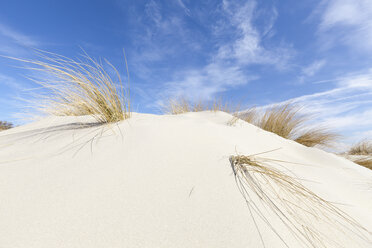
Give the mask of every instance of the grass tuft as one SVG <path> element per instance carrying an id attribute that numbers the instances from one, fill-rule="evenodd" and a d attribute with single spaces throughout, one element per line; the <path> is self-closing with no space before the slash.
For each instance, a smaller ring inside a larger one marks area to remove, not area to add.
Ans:
<path id="1" fill-rule="evenodd" d="M 332 132 L 324 128 L 314 128 L 304 132 L 293 140 L 301 144 L 309 147 L 313 147 L 318 145 L 325 146 L 331 146 L 331 144 L 341 136 L 337 134 Z"/>
<path id="2" fill-rule="evenodd" d="M 0 131 L 6 130 L 12 128 L 13 128 L 13 124 L 9 122 L 5 121 L 0 121 Z"/>
<path id="3" fill-rule="evenodd" d="M 181 114 L 189 112 L 213 111 L 221 111 L 229 113 L 231 113 L 238 110 L 240 108 L 236 107 L 232 107 L 232 106 L 226 103 L 225 103 L 220 99 L 215 99 L 214 101 L 207 103 L 200 100 L 195 102 L 191 102 L 191 101 L 184 97 L 181 97 L 177 98 L 169 99 L 167 104 L 164 109 L 165 109 L 165 113 L 174 115 Z"/>
<path id="4" fill-rule="evenodd" d="M 247 122 L 257 126 L 267 131 L 272 132 L 284 138 L 293 140 L 308 147 L 312 147 L 318 145 L 329 146 L 341 136 L 324 128 L 307 128 L 305 124 L 310 118 L 310 117 L 299 113 L 300 107 L 296 105 L 288 103 L 283 105 L 277 105 L 261 112 L 256 108 L 252 108 L 238 116 L 238 117 Z"/>
<path id="5" fill-rule="evenodd" d="M 282 230 L 284 226 L 292 235 L 297 240 L 306 247 L 344 247 L 340 241 L 332 239 L 335 237 L 346 237 L 356 245 L 362 239 L 369 242 L 367 237 L 369 232 L 344 212 L 329 202 L 323 199 L 304 186 L 295 178 L 273 167 L 272 164 L 288 163 L 288 162 L 259 157 L 255 155 L 246 156 L 240 155 L 230 157 L 230 162 L 235 176 L 235 180 L 240 191 L 246 202 L 252 218 L 262 242 L 264 248 L 266 247 L 259 228 L 258 220 L 263 221 L 280 239 L 289 248 L 288 237 L 283 237 Z M 266 218 L 267 214 L 276 216 L 281 224 L 274 223 L 272 218 Z M 334 235 L 325 235 L 324 230 L 333 234 Z M 259 219 L 255 219 L 257 215 Z"/>
<path id="6" fill-rule="evenodd" d="M 362 140 L 351 147 L 344 155 L 350 160 L 355 163 L 365 167 L 369 169 L 372 169 L 372 141 L 370 140 Z"/>
<path id="7" fill-rule="evenodd" d="M 372 170 L 372 157 L 363 157 L 365 158 L 360 158 L 352 160 L 353 162 L 365 167 Z"/>
<path id="8" fill-rule="evenodd" d="M 303 116 L 297 114 L 300 108 L 294 105 L 287 104 L 275 106 L 271 108 L 267 108 L 260 120 L 258 120 L 259 126 L 263 129 L 277 134 L 282 137 L 287 138 L 291 138 L 296 130 L 296 128 L 302 125 L 308 119 Z"/>
<path id="9" fill-rule="evenodd" d="M 128 87 L 124 88 L 120 75 L 114 66 L 105 59 L 97 61 L 86 54 L 77 59 L 71 59 L 57 54 L 40 51 L 38 53 L 40 60 L 32 60 L 11 58 L 25 63 L 31 65 L 30 70 L 35 71 L 40 75 L 44 75 L 43 79 L 29 78 L 42 87 L 43 92 L 38 100 L 42 104 L 36 104 L 38 109 L 47 113 L 60 116 L 69 116 L 92 115 L 99 123 L 110 123 L 120 121 L 130 117 L 129 78 L 128 79 Z M 114 73 L 116 77 L 112 77 L 108 70 Z"/>
<path id="10" fill-rule="evenodd" d="M 193 112 L 193 106 L 190 105 L 189 101 L 188 101 L 184 98 L 181 98 L 177 99 L 169 99 L 168 105 L 166 107 L 165 111 L 166 113 L 175 115 L 189 112 Z M 195 110 L 200 111 L 200 110 L 198 109 L 202 107 L 197 105 Z"/>
<path id="11" fill-rule="evenodd" d="M 347 153 L 350 155 L 372 155 L 372 141 L 364 140 L 363 140 L 351 147 Z"/>

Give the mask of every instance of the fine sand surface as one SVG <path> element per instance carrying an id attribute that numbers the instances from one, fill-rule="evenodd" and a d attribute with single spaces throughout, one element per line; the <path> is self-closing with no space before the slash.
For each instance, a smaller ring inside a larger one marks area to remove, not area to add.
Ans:
<path id="1" fill-rule="evenodd" d="M 86 248 L 105 247 L 116 248 L 131 247 L 185 247 L 237 248 L 248 247 L 304 247 L 266 206 L 258 204 L 273 228 L 256 216 L 257 229 L 244 199 L 238 189 L 228 156 L 239 154 L 249 155 L 278 149 L 259 156 L 291 162 L 272 165 L 295 176 L 306 187 L 352 217 L 368 230 L 372 231 L 372 171 L 337 156 L 315 148 L 308 148 L 241 121 L 232 126 L 227 124 L 233 116 L 222 112 L 200 112 L 172 116 L 168 115 L 133 114 L 132 118 L 116 124 L 99 126 L 94 124 L 91 117 L 49 117 L 27 125 L 0 132 L 0 248 Z M 325 239 L 329 239 L 345 247 L 372 247 L 370 232 L 366 232 L 360 237 L 359 231 L 331 219 L 327 223 L 344 228 L 344 236 L 317 221 L 316 216 L 309 216 L 309 221 L 318 226 Z"/>

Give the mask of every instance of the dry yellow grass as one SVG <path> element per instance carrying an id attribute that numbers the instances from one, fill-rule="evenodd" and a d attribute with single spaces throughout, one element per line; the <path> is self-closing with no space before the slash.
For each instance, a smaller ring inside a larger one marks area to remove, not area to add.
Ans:
<path id="1" fill-rule="evenodd" d="M 369 169 L 372 169 L 372 141 L 370 140 L 362 140 L 351 147 L 346 153 L 348 155 L 352 155 L 346 157 L 355 163 L 365 167 Z"/>
<path id="2" fill-rule="evenodd" d="M 92 115 L 99 123 L 108 123 L 120 121 L 130 117 L 129 76 L 128 79 L 128 86 L 124 87 L 119 73 L 113 65 L 106 60 L 95 60 L 86 54 L 75 60 L 56 54 L 41 51 L 38 53 L 40 60 L 30 60 L 24 59 L 10 58 L 32 65 L 31 70 L 43 75 L 42 79 L 38 78 L 29 78 L 42 87 L 44 93 L 40 95 L 36 107 L 40 110 L 55 115 L 69 115 L 67 116 Z M 115 76 L 115 80 L 108 72 L 108 70 L 114 71 Z"/>
<path id="3" fill-rule="evenodd" d="M 229 104 L 228 103 L 224 103 L 221 99 L 215 99 L 214 101 L 207 103 L 209 102 L 204 102 L 200 100 L 195 102 L 191 102 L 191 101 L 184 97 L 178 97 L 180 98 L 169 99 L 164 109 L 164 113 L 171 114 L 175 115 L 190 112 L 213 111 L 221 111 L 229 113 L 231 113 L 235 111 L 238 111 L 239 107 L 233 107 Z"/>
<path id="4" fill-rule="evenodd" d="M 359 142 L 358 143 L 351 147 L 347 153 L 350 155 L 372 155 L 372 141 L 364 140 Z"/>
<path id="5" fill-rule="evenodd" d="M 343 245 L 333 238 L 338 237 L 344 237 L 345 234 L 350 239 L 355 239 L 356 245 L 360 238 L 368 241 L 368 237 L 369 232 L 344 212 L 329 202 L 320 197 L 300 183 L 296 178 L 275 168 L 275 164 L 283 168 L 283 164 L 288 162 L 260 157 L 257 154 L 248 156 L 240 155 L 230 157 L 230 162 L 235 176 L 235 180 L 239 189 L 247 204 L 250 214 L 260 236 L 263 246 L 266 247 L 260 232 L 257 218 L 261 219 L 280 239 L 288 248 L 287 240 L 289 237 L 281 235 L 283 227 L 287 229 L 293 236 L 306 247 L 343 247 Z M 282 225 L 274 224 L 271 218 L 269 219 L 266 215 L 271 213 L 278 217 Z M 331 236 L 324 235 L 322 230 L 326 230 L 335 234 Z"/>
<path id="6" fill-rule="evenodd" d="M 259 125 L 260 124 L 256 122 L 259 120 L 259 114 L 256 107 L 253 107 L 244 112 L 244 116 L 240 116 L 240 118 L 247 122 L 255 125 Z"/>
<path id="7" fill-rule="evenodd" d="M 300 127 L 307 119 L 303 116 L 297 114 L 300 108 L 294 105 L 287 104 L 283 105 L 280 105 L 269 108 L 263 113 L 261 119 L 257 120 L 259 127 L 265 130 L 278 134 L 278 135 L 288 139 L 292 137 L 296 131 L 296 128 Z"/>
<path id="8" fill-rule="evenodd" d="M 353 160 L 353 162 L 365 167 L 372 170 L 372 158 L 371 156 L 369 157 L 360 158 Z"/>
<path id="9" fill-rule="evenodd" d="M 318 145 L 327 146 L 331 146 L 331 144 L 341 136 L 322 127 L 316 128 L 307 128 L 306 123 L 310 118 L 307 116 L 299 113 L 300 107 L 289 103 L 290 104 L 279 105 L 269 108 L 261 112 L 256 108 L 252 108 L 242 114 L 238 115 L 241 119 L 257 126 L 267 131 L 272 132 L 284 138 L 293 140 L 308 147 L 312 147 Z"/>
<path id="10" fill-rule="evenodd" d="M 5 121 L 0 121 L 0 131 L 6 130 L 12 128 L 13 126 L 13 124 L 9 122 Z"/>
<path id="11" fill-rule="evenodd" d="M 340 135 L 337 134 L 329 131 L 329 130 L 322 128 L 313 128 L 302 133 L 297 137 L 293 140 L 301 144 L 306 146 L 311 147 L 318 145 L 325 146 L 331 146 L 331 143 L 338 139 L 339 139 Z"/>
<path id="12" fill-rule="evenodd" d="M 188 101 L 184 98 L 179 98 L 177 99 L 169 99 L 168 105 L 165 108 L 165 112 L 169 114 L 173 114 L 175 115 L 190 112 L 194 112 L 193 106 L 190 105 L 189 101 Z M 196 110 L 201 111 L 197 109 L 201 106 L 197 106 Z"/>

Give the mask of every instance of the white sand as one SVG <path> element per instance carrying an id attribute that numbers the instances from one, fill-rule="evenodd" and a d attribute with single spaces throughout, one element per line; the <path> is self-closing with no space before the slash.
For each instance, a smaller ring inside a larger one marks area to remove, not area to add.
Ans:
<path id="1" fill-rule="evenodd" d="M 351 216 L 368 230 L 372 230 L 372 171 L 332 154 L 313 148 L 308 148 L 241 121 L 232 126 L 225 124 L 231 119 L 230 115 L 220 112 L 204 112 L 170 116 L 160 116 L 145 114 L 134 114 L 132 118 L 116 125 L 81 128 L 81 123 L 91 119 L 87 117 L 51 117 L 31 124 L 0 132 L 0 248 L 44 248 L 147 247 L 208 247 L 217 248 L 264 247 L 250 214 L 246 202 L 238 190 L 228 157 L 237 153 L 247 155 L 282 148 L 262 156 L 301 164 L 282 164 L 300 178 L 301 183 Z M 319 224 L 319 228 L 326 237 L 341 243 L 346 247 L 372 247 L 372 243 L 349 234 L 345 226 L 345 235 L 336 235 L 326 226 Z M 260 219 L 256 218 L 266 247 L 286 247 L 274 232 Z M 290 247 L 302 247 L 269 211 L 264 210 L 269 221 L 280 228 L 280 235 Z M 370 234 L 365 234 L 367 239 L 371 239 Z"/>

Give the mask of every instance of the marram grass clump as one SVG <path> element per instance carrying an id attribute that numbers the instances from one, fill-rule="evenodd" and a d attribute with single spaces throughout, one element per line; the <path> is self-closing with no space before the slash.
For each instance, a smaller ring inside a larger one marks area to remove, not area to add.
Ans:
<path id="1" fill-rule="evenodd" d="M 230 161 L 238 188 L 245 200 L 251 217 L 261 239 L 263 247 L 266 247 L 264 238 L 261 234 L 258 222 L 264 222 L 278 237 L 282 241 L 286 247 L 290 247 L 289 243 L 290 237 L 283 235 L 283 228 L 288 230 L 292 237 L 306 247 L 322 247 L 326 248 L 333 247 L 345 247 L 335 237 L 346 237 L 354 243 L 354 247 L 359 247 L 358 243 L 366 241 L 369 242 L 369 231 L 367 230 L 347 214 L 328 201 L 322 198 L 303 185 L 296 177 L 282 171 L 276 168 L 284 168 L 283 163 L 295 165 L 295 163 L 261 157 L 256 155 L 238 155 L 230 157 Z M 273 222 L 274 218 L 268 216 L 274 216 L 280 222 Z M 334 235 L 324 234 L 325 231 Z"/>
<path id="2" fill-rule="evenodd" d="M 352 159 L 353 162 L 360 165 L 372 170 L 372 156 L 368 156 L 370 157 L 356 158 L 358 159 Z"/>
<path id="3" fill-rule="evenodd" d="M 168 114 L 172 114 L 174 115 L 186 113 L 190 112 L 213 111 L 220 111 L 230 113 L 237 111 L 238 111 L 239 107 L 234 107 L 230 104 L 224 102 L 220 99 L 215 99 L 212 101 L 201 101 L 201 100 L 194 102 L 191 101 L 185 97 L 180 97 L 176 98 L 169 98 L 164 107 L 164 112 Z"/>
<path id="4" fill-rule="evenodd" d="M 323 127 L 319 127 L 307 128 L 306 123 L 311 117 L 299 113 L 300 107 L 289 103 L 290 104 L 278 105 L 260 111 L 256 108 L 252 108 L 238 115 L 239 118 L 247 122 L 255 125 L 267 131 L 272 132 L 284 138 L 293 140 L 308 147 L 312 147 L 318 145 L 329 146 L 340 137 L 337 133 L 332 132 Z"/>
<path id="5" fill-rule="evenodd" d="M 352 146 L 347 153 L 347 154 L 352 155 L 372 155 L 372 141 L 367 140 L 363 140 Z"/>
<path id="6" fill-rule="evenodd" d="M 61 116 L 69 116 L 92 115 L 99 123 L 111 123 L 123 120 L 130 117 L 129 77 L 127 87 L 124 87 L 119 73 L 113 65 L 106 60 L 96 60 L 85 54 L 76 59 L 72 59 L 56 54 L 44 52 L 37 52 L 40 59 L 32 60 L 11 58 L 32 66 L 27 68 L 39 75 L 30 79 L 40 86 L 43 93 L 37 95 L 38 99 L 38 103 L 33 103 L 37 109 L 50 114 Z"/>
<path id="7" fill-rule="evenodd" d="M 348 150 L 346 154 L 352 156 L 348 156 L 349 159 L 355 163 L 370 169 L 372 169 L 372 141 L 370 140 L 363 140 L 354 145 Z"/>
<path id="8" fill-rule="evenodd" d="M 5 121 L 0 121 L 0 131 L 6 130 L 12 128 L 13 126 L 13 124 L 9 122 Z"/>

